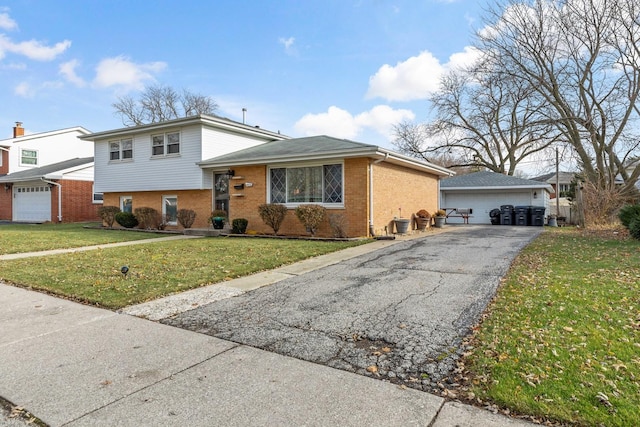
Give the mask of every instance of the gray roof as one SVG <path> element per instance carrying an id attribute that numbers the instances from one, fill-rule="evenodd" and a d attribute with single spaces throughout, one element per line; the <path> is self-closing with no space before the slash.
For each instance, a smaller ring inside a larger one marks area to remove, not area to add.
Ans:
<path id="1" fill-rule="evenodd" d="M 536 181 L 545 182 L 552 184 L 556 184 L 556 173 L 552 172 L 532 178 L 531 179 Z M 558 175 L 559 175 L 559 182 L 564 184 L 572 182 L 576 174 L 575 172 L 570 172 L 560 171 Z"/>
<path id="2" fill-rule="evenodd" d="M 81 166 L 94 162 L 94 157 L 87 157 L 85 158 L 76 158 L 44 166 L 16 172 L 6 175 L 0 176 L 0 183 L 8 183 L 29 181 L 34 180 L 38 180 L 47 176 L 53 174 L 72 168 Z"/>
<path id="3" fill-rule="evenodd" d="M 543 182 L 519 178 L 516 177 L 488 171 L 482 171 L 464 175 L 442 179 L 440 185 L 441 189 L 478 189 L 482 188 L 487 189 L 500 189 L 517 187 L 522 188 L 544 188 L 551 189 L 550 185 Z"/>
<path id="4" fill-rule="evenodd" d="M 366 157 L 380 159 L 415 169 L 427 170 L 440 176 L 450 176 L 455 173 L 440 166 L 405 156 L 377 146 L 323 135 L 273 141 L 199 162 L 200 167 L 214 168 L 230 167 L 244 165 L 268 164 L 299 161 L 337 159 L 359 157 Z"/>

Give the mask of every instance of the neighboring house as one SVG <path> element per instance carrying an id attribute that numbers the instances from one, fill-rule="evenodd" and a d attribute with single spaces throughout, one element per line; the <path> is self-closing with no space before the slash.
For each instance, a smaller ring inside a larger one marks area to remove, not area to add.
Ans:
<path id="1" fill-rule="evenodd" d="M 42 167 L 25 170 L 0 177 L 0 219 L 27 222 L 45 222 L 49 221 L 68 222 L 94 221 L 98 219 L 97 208 L 101 202 L 100 195 L 93 195 L 93 157 L 72 159 Z"/>
<path id="2" fill-rule="evenodd" d="M 556 198 L 556 184 L 559 184 L 559 189 L 560 197 L 567 197 L 565 196 L 571 189 L 571 184 L 575 177 L 576 173 L 574 172 L 566 172 L 560 171 L 557 179 L 555 172 L 543 175 L 536 177 L 530 179 L 546 183 L 552 185 L 551 199 Z"/>
<path id="3" fill-rule="evenodd" d="M 499 209 L 502 205 L 525 206 L 536 206 L 545 208 L 545 217 L 549 212 L 549 201 L 552 188 L 549 184 L 532 180 L 517 178 L 512 176 L 486 171 L 474 173 L 443 179 L 440 186 L 440 206 L 449 212 L 454 209 L 471 209 L 472 213 L 468 220 L 469 224 L 491 224 L 490 212 L 494 209 Z M 449 217 L 447 223 L 462 223 L 464 218 L 456 217 Z"/>
<path id="4" fill-rule="evenodd" d="M 326 207 L 328 215 L 338 215 L 333 219 L 341 219 L 348 237 L 394 234 L 394 217 L 412 218 L 419 209 L 425 209 L 433 214 L 438 207 L 438 190 L 441 177 L 451 176 L 453 172 L 439 166 L 404 156 L 380 147 L 326 136 L 314 136 L 287 140 L 274 141 L 200 162 L 199 166 L 213 176 L 227 170 L 231 176 L 229 208 L 230 218 L 244 218 L 248 220 L 248 228 L 259 233 L 272 233 L 271 229 L 263 222 L 258 213 L 258 206 L 265 203 L 282 203 L 290 210 L 278 234 L 303 235 L 308 233 L 295 215 L 295 207 L 304 204 L 317 204 Z M 317 236 L 333 236 L 332 230 L 327 219 L 317 231 Z"/>
<path id="5" fill-rule="evenodd" d="M 214 190 L 214 182 L 220 186 L 229 181 L 225 169 L 204 169 L 197 165 L 205 159 L 273 141 L 287 139 L 284 135 L 225 119 L 207 115 L 200 115 L 163 122 L 112 130 L 85 135 L 81 139 L 94 142 L 95 152 L 95 191 L 103 194 L 104 206 L 117 206 L 123 211 L 134 212 L 135 208 L 150 207 L 163 214 L 171 227 L 178 226 L 176 214 L 179 209 L 190 209 L 196 212 L 195 228 L 205 228 L 209 226 L 208 219 L 213 209 L 229 210 L 229 194 Z"/>
<path id="6" fill-rule="evenodd" d="M 0 140 L 0 220 L 32 222 L 44 222 L 48 221 L 69 222 L 92 220 L 97 220 L 97 205 L 101 202 L 94 197 L 93 186 L 93 145 L 77 138 L 91 133 L 87 129 L 77 127 L 35 134 L 25 135 L 21 122 L 17 122 L 13 130 L 13 138 Z"/>

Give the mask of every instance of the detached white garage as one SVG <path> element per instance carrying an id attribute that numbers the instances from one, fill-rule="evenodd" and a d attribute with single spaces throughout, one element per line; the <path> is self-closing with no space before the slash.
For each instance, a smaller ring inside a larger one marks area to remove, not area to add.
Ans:
<path id="1" fill-rule="evenodd" d="M 550 193 L 553 191 L 551 185 L 542 182 L 524 179 L 492 172 L 483 171 L 444 179 L 440 180 L 440 205 L 449 215 L 446 222 L 451 224 L 464 223 L 464 218 L 456 215 L 456 209 L 472 211 L 468 217 L 468 224 L 491 224 L 491 218 L 489 214 L 493 209 L 499 209 L 504 205 L 545 207 L 547 213 L 549 208 Z"/>

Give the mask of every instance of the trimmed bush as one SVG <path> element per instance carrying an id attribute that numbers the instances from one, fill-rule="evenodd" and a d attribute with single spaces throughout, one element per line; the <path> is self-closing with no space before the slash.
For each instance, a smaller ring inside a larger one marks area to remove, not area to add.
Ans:
<path id="1" fill-rule="evenodd" d="M 330 214 L 328 218 L 329 218 L 329 223 L 331 228 L 333 232 L 333 236 L 339 238 L 347 238 L 347 232 L 346 230 L 348 226 L 348 222 L 346 216 L 343 214 Z"/>
<path id="2" fill-rule="evenodd" d="M 103 222 L 106 223 L 109 228 L 112 228 L 115 221 L 115 215 L 121 211 L 119 207 L 115 206 L 102 206 L 98 209 L 98 213 Z"/>
<path id="3" fill-rule="evenodd" d="M 626 205 L 621 208 L 618 214 L 618 217 L 622 223 L 624 227 L 630 228 L 630 224 L 633 219 L 640 219 L 640 203 L 635 205 Z"/>
<path id="4" fill-rule="evenodd" d="M 258 207 L 258 211 L 260 216 L 264 223 L 273 229 L 275 235 L 277 235 L 279 229 L 287 214 L 287 209 L 285 205 L 274 203 L 269 203 L 267 204 L 263 204 Z"/>
<path id="5" fill-rule="evenodd" d="M 142 207 L 134 209 L 134 215 L 137 220 L 141 229 L 152 229 L 156 228 L 160 229 L 163 222 L 157 210 L 153 208 L 147 207 Z"/>
<path id="6" fill-rule="evenodd" d="M 123 227 L 128 228 L 133 228 L 138 225 L 138 221 L 133 213 L 127 212 L 120 212 L 115 215 L 115 219 L 117 223 Z"/>
<path id="7" fill-rule="evenodd" d="M 243 218 L 237 218 L 232 221 L 232 233 L 237 234 L 245 234 L 247 228 L 248 222 L 248 220 Z"/>
<path id="8" fill-rule="evenodd" d="M 196 212 L 192 210 L 188 209 L 180 209 L 177 213 L 177 220 L 182 227 L 186 229 L 191 228 L 195 220 L 196 216 Z"/>
<path id="9" fill-rule="evenodd" d="M 629 228 L 630 235 L 634 238 L 640 240 L 640 217 L 631 220 L 631 221 L 628 228 Z"/>
<path id="10" fill-rule="evenodd" d="M 307 205 L 301 205 L 296 208 L 295 213 L 297 217 L 311 235 L 314 236 L 317 228 L 324 219 L 326 214 L 326 210 L 323 206 L 312 204 Z"/>

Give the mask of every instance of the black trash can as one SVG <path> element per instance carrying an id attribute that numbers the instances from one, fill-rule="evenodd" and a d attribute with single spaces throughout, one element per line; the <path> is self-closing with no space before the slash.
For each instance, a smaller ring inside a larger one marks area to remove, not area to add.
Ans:
<path id="1" fill-rule="evenodd" d="M 510 212 L 501 212 L 500 217 L 500 224 L 503 225 L 513 225 L 513 220 L 514 218 L 512 213 Z"/>
<path id="2" fill-rule="evenodd" d="M 511 225 L 515 224 L 514 219 L 515 221 L 515 218 L 513 214 L 514 206 L 512 205 L 501 205 L 500 208 L 500 224 L 503 225 Z"/>
<path id="3" fill-rule="evenodd" d="M 492 226 L 493 225 L 499 225 L 501 222 L 500 216 L 501 212 L 500 209 L 499 209 L 495 208 L 497 209 L 492 209 L 489 213 L 490 218 Z"/>
<path id="4" fill-rule="evenodd" d="M 514 220 L 516 225 L 522 226 L 526 226 L 530 224 L 530 206 L 514 206 Z"/>
<path id="5" fill-rule="evenodd" d="M 545 207 L 536 206 L 532 206 L 531 209 L 531 225 L 534 226 L 543 226 L 544 224 Z"/>

